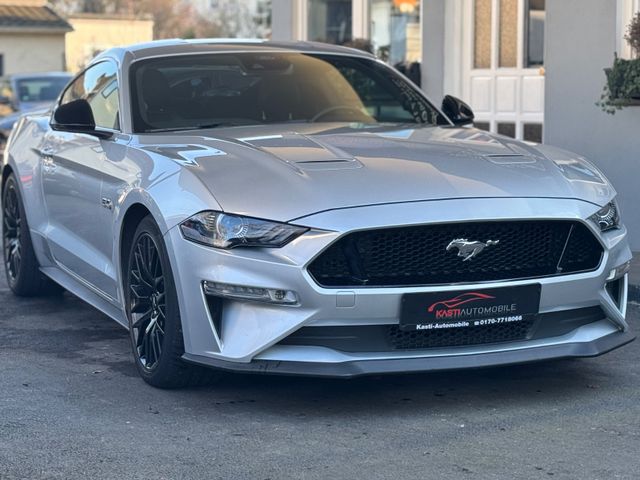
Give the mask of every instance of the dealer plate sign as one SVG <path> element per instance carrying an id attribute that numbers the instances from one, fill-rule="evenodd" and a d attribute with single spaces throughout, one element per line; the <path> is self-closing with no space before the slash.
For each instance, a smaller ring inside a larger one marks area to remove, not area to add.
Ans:
<path id="1" fill-rule="evenodd" d="M 541 284 L 487 289 L 482 289 L 405 294 L 401 300 L 400 328 L 405 331 L 418 330 L 431 330 L 445 328 L 460 328 L 518 322 L 537 314 L 539 310 Z"/>

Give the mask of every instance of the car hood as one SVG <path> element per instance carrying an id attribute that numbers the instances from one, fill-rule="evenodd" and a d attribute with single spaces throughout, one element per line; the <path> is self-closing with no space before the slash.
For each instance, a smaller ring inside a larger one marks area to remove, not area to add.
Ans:
<path id="1" fill-rule="evenodd" d="M 536 146 L 475 129 L 446 127 L 417 127 L 301 124 L 288 126 L 285 134 L 282 126 L 240 127 L 179 134 L 164 135 L 162 144 L 157 144 L 158 134 L 139 137 L 140 147 L 148 152 L 170 158 L 192 171 L 209 190 L 225 211 L 281 221 L 291 221 L 322 211 L 368 205 L 480 197 L 485 198 L 574 198 L 604 206 L 615 194 L 609 183 L 593 165 L 571 153 L 545 146 Z"/>

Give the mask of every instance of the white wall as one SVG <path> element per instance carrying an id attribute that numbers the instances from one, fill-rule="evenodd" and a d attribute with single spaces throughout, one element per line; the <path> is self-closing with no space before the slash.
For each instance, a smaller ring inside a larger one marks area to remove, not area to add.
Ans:
<path id="1" fill-rule="evenodd" d="M 616 33 L 618 29 L 615 2 L 611 0 L 547 0 L 546 55 L 545 143 L 555 145 L 584 155 L 601 168 L 617 189 L 624 220 L 630 231 L 631 246 L 634 251 L 640 251 L 640 107 L 626 108 L 612 116 L 603 112 L 594 104 L 600 97 L 605 80 L 603 69 L 610 66 L 618 43 Z"/>
<path id="2" fill-rule="evenodd" d="M 300 34 L 301 26 L 297 24 L 298 16 L 297 14 L 298 0 L 272 0 L 272 39 L 278 41 L 300 40 Z"/>
<path id="3" fill-rule="evenodd" d="M 423 58 L 421 64 L 422 88 L 433 102 L 439 106 L 444 95 L 452 92 L 444 92 L 444 86 L 445 64 L 445 0 L 422 0 L 421 5 L 421 22 L 422 54 Z"/>
<path id="4" fill-rule="evenodd" d="M 2 32 L 0 36 L 0 53 L 4 59 L 4 74 L 24 73 L 50 71 L 59 71 L 64 70 L 64 53 L 65 49 L 64 34 L 30 34 L 8 33 Z"/>
<path id="5" fill-rule="evenodd" d="M 153 20 L 138 19 L 123 17 L 110 17 L 106 15 L 80 15 L 67 18 L 74 30 L 66 34 L 65 44 L 66 48 L 66 69 L 72 72 L 76 72 L 83 68 L 97 53 L 113 47 L 152 41 L 154 24 Z"/>

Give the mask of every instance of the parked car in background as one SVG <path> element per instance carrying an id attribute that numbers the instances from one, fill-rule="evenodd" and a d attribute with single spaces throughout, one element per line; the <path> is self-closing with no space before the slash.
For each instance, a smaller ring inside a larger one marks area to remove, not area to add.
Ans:
<path id="1" fill-rule="evenodd" d="M 45 73 L 19 74 L 0 78 L 0 152 L 4 149 L 4 145 L 14 124 L 23 113 L 40 108 L 47 107 L 53 103 L 72 77 L 71 73 L 61 72 L 43 72 Z"/>
<path id="2" fill-rule="evenodd" d="M 128 328 L 138 372 L 150 385 L 175 388 L 200 379 L 205 366 L 240 371 L 347 377 L 356 375 L 455 369 L 604 354 L 635 339 L 625 319 L 630 251 L 611 183 L 590 163 L 579 155 L 543 145 L 533 145 L 471 128 L 474 112 L 460 100 L 447 96 L 439 109 L 394 69 L 366 53 L 342 47 L 311 43 L 170 40 L 108 50 L 71 81 L 52 110 L 23 115 L 10 136 L 2 170 L 3 250 L 9 287 L 18 295 L 37 295 L 53 280 Z"/>

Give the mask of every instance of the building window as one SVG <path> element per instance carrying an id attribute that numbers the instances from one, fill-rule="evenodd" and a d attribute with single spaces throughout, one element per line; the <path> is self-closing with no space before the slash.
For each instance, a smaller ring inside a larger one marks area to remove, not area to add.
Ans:
<path id="1" fill-rule="evenodd" d="M 544 65 L 544 35 L 546 11 L 545 10 L 545 0 L 528 0 L 526 4 L 525 15 L 525 25 L 526 29 L 525 44 L 525 51 L 526 67 L 539 67 Z"/>
<path id="2" fill-rule="evenodd" d="M 629 25 L 633 19 L 636 13 L 640 13 L 640 0 L 617 0 L 616 4 L 617 12 L 616 46 L 616 51 L 619 57 L 625 59 L 634 59 L 634 53 L 625 38 L 627 31 Z M 640 59 L 640 54 L 638 56 Z"/>
<path id="3" fill-rule="evenodd" d="M 420 6 L 420 0 L 369 0 L 371 42 L 376 56 L 395 66 L 401 64 L 406 67 L 410 65 L 421 61 Z"/>
<path id="4" fill-rule="evenodd" d="M 524 68 L 536 68 L 544 65 L 544 34 L 546 13 L 545 8 L 545 0 L 474 0 L 474 69 L 487 69 L 492 68 L 492 54 L 493 48 L 497 49 L 497 68 L 517 68 L 519 64 L 518 45 L 519 36 L 523 36 L 524 51 L 522 64 Z M 493 8 L 497 9 L 497 15 L 495 28 L 497 28 L 496 45 L 492 44 L 493 14 Z M 520 1 L 524 2 L 524 25 L 519 24 L 519 5 L 523 5 Z"/>
<path id="5" fill-rule="evenodd" d="M 490 130 L 490 123 L 488 122 L 477 121 L 475 122 L 474 123 L 474 127 L 480 130 L 486 131 L 489 132 Z"/>
<path id="6" fill-rule="evenodd" d="M 499 49 L 499 67 L 506 68 L 516 68 L 518 59 L 518 0 L 500 0 L 499 26 L 500 30 Z"/>
<path id="7" fill-rule="evenodd" d="M 312 41 L 318 41 L 336 44 L 343 44 L 352 40 L 352 0 L 308 0 L 308 10 L 307 14 L 308 22 L 308 39 Z"/>
<path id="8" fill-rule="evenodd" d="M 474 31 L 474 67 L 478 69 L 486 69 L 491 68 L 492 32 L 492 0 L 475 0 Z"/>
<path id="9" fill-rule="evenodd" d="M 523 137 L 525 141 L 528 141 L 538 143 L 542 143 L 543 135 L 543 124 L 526 124 L 525 122 L 524 126 L 524 133 Z"/>
<path id="10" fill-rule="evenodd" d="M 511 122 L 502 122 L 497 124 L 497 131 L 499 134 L 507 136 L 512 138 L 516 138 L 516 124 Z"/>

